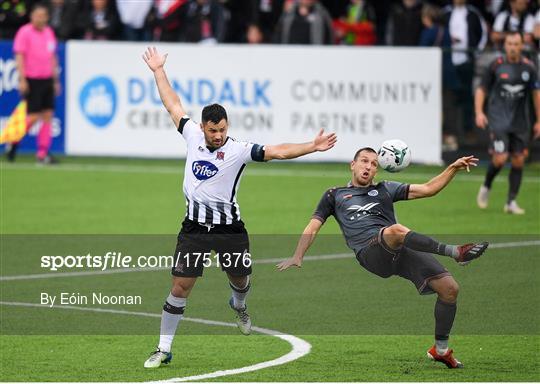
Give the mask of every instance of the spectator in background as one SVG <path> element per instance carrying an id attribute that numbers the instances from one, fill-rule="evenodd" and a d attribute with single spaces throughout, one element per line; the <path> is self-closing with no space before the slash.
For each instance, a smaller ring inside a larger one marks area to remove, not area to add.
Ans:
<path id="1" fill-rule="evenodd" d="M 458 132 L 456 106 L 456 85 L 458 82 L 456 73 L 452 61 L 451 47 L 452 43 L 449 31 L 444 22 L 441 10 L 437 7 L 429 4 L 425 4 L 422 9 L 422 21 L 424 28 L 421 34 L 419 46 L 428 47 L 438 47 L 442 48 L 442 80 L 443 87 L 442 91 L 443 107 L 443 151 L 454 151 L 458 149 L 457 132 Z"/>
<path id="2" fill-rule="evenodd" d="M 145 24 L 148 15 L 153 5 L 153 0 L 140 0 L 134 1 L 116 0 L 116 5 L 121 23 L 122 23 L 121 30 L 121 35 L 124 41 L 146 41 L 151 40 L 151 35 L 149 30 Z"/>
<path id="3" fill-rule="evenodd" d="M 350 3 L 347 9 L 347 14 L 346 18 L 342 18 L 334 21 L 334 29 L 338 43 L 348 45 L 373 45 L 376 43 L 377 39 L 375 28 L 375 14 L 373 8 L 364 0 L 350 0 Z"/>
<path id="4" fill-rule="evenodd" d="M 27 0 L 0 0 L 0 39 L 13 39 L 18 29 L 23 25 L 29 21 L 29 12 L 33 1 Z"/>
<path id="5" fill-rule="evenodd" d="M 77 22 L 82 5 L 79 0 L 50 0 L 50 19 L 49 24 L 53 29 L 58 40 L 67 40 L 73 38 L 77 38 L 81 36 L 80 28 L 78 28 Z"/>
<path id="6" fill-rule="evenodd" d="M 388 45 L 397 46 L 417 46 L 418 44 L 423 27 L 421 18 L 422 4 L 420 0 L 402 0 L 402 2 L 392 7 L 387 24 L 386 41 Z"/>
<path id="7" fill-rule="evenodd" d="M 247 41 L 252 44 L 265 43 L 271 43 L 274 36 L 275 28 L 283 11 L 284 5 L 284 0 L 251 0 L 250 6 L 251 14 L 250 21 L 247 32 Z"/>
<path id="8" fill-rule="evenodd" d="M 154 0 L 154 6 L 151 10 L 147 18 L 147 23 L 152 35 L 152 39 L 156 41 L 175 42 L 179 40 L 179 32 L 181 21 L 183 18 L 183 12 L 185 12 L 185 6 L 188 0 Z"/>
<path id="9" fill-rule="evenodd" d="M 493 26 L 493 30 L 491 36 L 493 43 L 500 49 L 505 38 L 505 34 L 509 32 L 518 32 L 523 35 L 525 44 L 530 46 L 533 42 L 534 22 L 534 16 L 528 12 L 528 0 L 510 0 L 510 10 L 505 10 L 499 13 L 496 17 Z"/>
<path id="10" fill-rule="evenodd" d="M 537 3 L 538 6 L 535 14 L 534 33 L 534 39 L 535 39 L 537 43 L 537 47 L 540 48 L 540 0 L 538 0 Z"/>
<path id="11" fill-rule="evenodd" d="M 474 140 L 473 90 L 473 82 L 475 63 L 475 51 L 484 49 L 488 39 L 487 28 L 484 20 L 480 13 L 475 7 L 468 5 L 466 0 L 453 0 L 453 4 L 444 8 L 444 19 L 452 40 L 452 61 L 457 77 L 457 81 L 454 87 L 458 110 L 455 112 L 461 112 L 461 116 L 462 128 L 466 136 L 467 141 Z"/>
<path id="12" fill-rule="evenodd" d="M 41 128 L 37 137 L 37 162 L 47 164 L 54 162 L 49 153 L 52 140 L 52 130 L 51 125 L 54 112 L 55 93 L 59 95 L 60 89 L 58 65 L 56 54 L 57 42 L 53 30 L 48 25 L 48 10 L 45 5 L 38 3 L 32 9 L 30 16 L 30 23 L 24 25 L 16 33 L 13 49 L 19 74 L 19 91 L 27 102 L 27 119 L 26 124 L 27 130 L 38 120 L 42 120 Z M 13 143 L 7 153 L 8 160 L 14 161 L 19 143 Z"/>
<path id="13" fill-rule="evenodd" d="M 389 14 L 392 8 L 391 5 L 393 1 L 391 0 L 370 0 L 371 5 L 373 8 L 375 13 L 376 25 L 375 29 L 377 34 L 377 44 L 384 45 L 387 39 L 386 40 L 387 21 L 388 23 Z"/>
<path id="14" fill-rule="evenodd" d="M 251 10 L 252 0 L 219 0 L 221 4 L 224 8 L 228 16 L 226 28 L 226 35 L 224 39 L 225 43 L 246 43 L 246 35 L 252 16 L 253 11 Z"/>
<path id="15" fill-rule="evenodd" d="M 89 40 L 110 40 L 114 39 L 118 36 L 119 24 L 118 18 L 115 10 L 107 0 L 91 0 L 91 10 L 87 13 L 84 21 L 85 29 L 84 39 Z"/>
<path id="16" fill-rule="evenodd" d="M 334 40 L 332 26 L 332 20 L 327 10 L 317 0 L 298 0 L 298 2 L 290 5 L 281 17 L 278 23 L 275 39 L 277 43 L 286 44 L 311 44 L 315 45 L 332 44 Z"/>
<path id="17" fill-rule="evenodd" d="M 185 6 L 184 16 L 181 22 L 179 34 L 179 40 L 183 42 L 194 42 L 215 43 L 224 41 L 226 34 L 227 21 L 229 17 L 228 13 L 222 5 L 216 0 L 190 0 Z"/>

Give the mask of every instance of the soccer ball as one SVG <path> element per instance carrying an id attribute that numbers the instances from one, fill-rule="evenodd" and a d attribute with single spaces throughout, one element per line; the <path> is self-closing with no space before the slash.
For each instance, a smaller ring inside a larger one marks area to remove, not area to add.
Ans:
<path id="1" fill-rule="evenodd" d="M 378 152 L 378 160 L 380 167 L 389 172 L 399 172 L 406 168 L 410 164 L 411 158 L 411 152 L 406 143 L 400 140 L 394 139 L 396 140 L 388 140 L 383 142 Z"/>

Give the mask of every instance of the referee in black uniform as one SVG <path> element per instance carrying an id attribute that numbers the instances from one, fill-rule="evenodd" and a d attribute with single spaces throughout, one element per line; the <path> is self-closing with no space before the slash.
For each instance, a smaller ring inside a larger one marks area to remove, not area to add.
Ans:
<path id="1" fill-rule="evenodd" d="M 514 214 L 524 214 L 525 210 L 518 206 L 516 199 L 520 187 L 525 159 L 534 120 L 534 138 L 540 138 L 540 84 L 538 80 L 537 71 L 532 62 L 522 56 L 523 39 L 520 33 L 512 32 L 506 35 L 504 45 L 505 55 L 494 60 L 484 73 L 480 86 L 476 89 L 475 102 L 476 124 L 480 129 L 489 129 L 491 162 L 488 169 L 485 180 L 480 189 L 477 196 L 477 204 L 482 209 L 487 208 L 490 189 L 493 181 L 510 156 L 511 164 L 511 170 L 509 176 L 509 188 L 507 201 L 504 207 L 504 212 Z M 534 105 L 534 114 L 531 108 L 531 97 Z"/>

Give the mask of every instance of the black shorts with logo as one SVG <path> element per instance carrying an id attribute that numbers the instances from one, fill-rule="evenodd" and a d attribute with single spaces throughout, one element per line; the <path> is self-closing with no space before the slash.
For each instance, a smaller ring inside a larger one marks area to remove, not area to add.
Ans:
<path id="1" fill-rule="evenodd" d="M 27 103 L 27 113 L 35 113 L 54 109 L 54 98 L 55 100 L 54 82 L 52 78 L 46 79 L 33 79 L 27 78 L 29 88 L 28 92 L 25 96 Z"/>
<path id="2" fill-rule="evenodd" d="M 393 251 L 385 242 L 382 236 L 384 229 L 383 227 L 377 236 L 373 238 L 366 247 L 359 251 L 356 256 L 357 260 L 366 270 L 379 276 L 385 278 L 396 275 L 411 281 L 416 287 L 418 291 L 421 295 L 435 293 L 429 285 L 429 281 L 450 275 L 447 269 L 431 254 L 404 247 L 397 251 Z"/>
<path id="3" fill-rule="evenodd" d="M 490 144 L 489 149 L 490 153 L 494 154 L 511 153 L 520 154 L 524 152 L 527 148 L 529 143 L 529 134 L 527 133 L 499 132 L 491 131 L 489 135 L 490 137 Z"/>
<path id="4" fill-rule="evenodd" d="M 202 277 L 204 268 L 218 268 L 234 276 L 249 276 L 252 272 L 251 265 L 252 261 L 249 252 L 249 241 L 248 234 L 242 221 L 237 221 L 227 225 L 215 224 L 211 225 L 201 224 L 187 219 L 182 223 L 182 227 L 178 235 L 178 239 L 174 255 L 174 265 L 171 272 L 174 276 L 185 277 Z"/>

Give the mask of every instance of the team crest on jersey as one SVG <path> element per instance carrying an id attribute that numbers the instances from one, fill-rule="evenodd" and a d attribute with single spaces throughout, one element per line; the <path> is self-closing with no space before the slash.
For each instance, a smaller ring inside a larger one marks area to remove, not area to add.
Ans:
<path id="1" fill-rule="evenodd" d="M 216 154 L 216 160 L 224 160 L 225 152 L 219 151 Z"/>
<path id="2" fill-rule="evenodd" d="M 373 197 L 378 196 L 378 191 L 376 190 L 370 190 L 368 193 L 368 195 Z"/>
<path id="3" fill-rule="evenodd" d="M 213 163 L 206 161 L 195 161 L 192 165 L 192 171 L 195 177 L 199 180 L 206 180 L 211 178 L 217 174 L 219 170 Z"/>
<path id="4" fill-rule="evenodd" d="M 529 72 L 525 71 L 523 71 L 521 75 L 522 80 L 526 82 L 529 81 L 530 77 L 530 76 Z"/>

